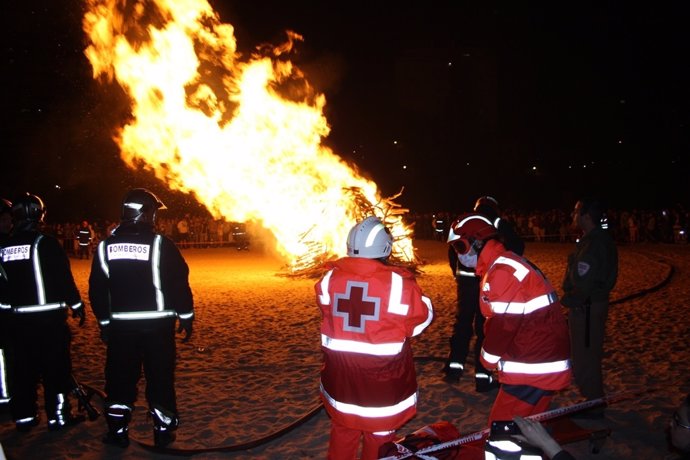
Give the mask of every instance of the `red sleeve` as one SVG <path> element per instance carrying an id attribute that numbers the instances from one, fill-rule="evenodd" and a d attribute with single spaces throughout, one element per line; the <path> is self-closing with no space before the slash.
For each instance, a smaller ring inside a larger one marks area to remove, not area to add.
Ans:
<path id="1" fill-rule="evenodd" d="M 524 315 L 502 313 L 506 310 L 501 306 L 513 299 L 521 288 L 521 284 L 513 274 L 512 270 L 497 269 L 489 274 L 485 283 L 489 285 L 489 290 L 481 293 L 485 301 L 489 302 L 492 307 L 492 312 L 485 322 L 485 336 L 482 348 L 485 352 L 496 356 L 503 357 L 512 344 L 513 339 L 521 324 Z M 489 369 L 495 368 L 495 364 L 488 363 L 482 358 L 482 364 Z"/>

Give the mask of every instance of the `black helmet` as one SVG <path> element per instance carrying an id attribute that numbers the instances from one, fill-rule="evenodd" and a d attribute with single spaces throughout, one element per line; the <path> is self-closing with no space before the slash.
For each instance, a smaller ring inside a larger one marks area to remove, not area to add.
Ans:
<path id="1" fill-rule="evenodd" d="M 12 211 L 14 222 L 23 222 L 42 223 L 45 216 L 46 208 L 41 198 L 35 195 L 27 193 L 25 193 L 14 200 L 12 204 Z"/>
<path id="2" fill-rule="evenodd" d="M 500 213 L 498 201 L 492 196 L 485 195 L 478 198 L 475 203 L 473 210 L 477 213 L 481 214 L 493 221 L 498 218 Z"/>
<path id="3" fill-rule="evenodd" d="M 8 200 L 0 197 L 0 204 L 1 208 L 0 213 L 0 235 L 8 235 L 11 231 L 13 225 L 12 210 L 12 203 Z"/>
<path id="4" fill-rule="evenodd" d="M 0 204 L 1 208 L 0 210 L 0 214 L 8 213 L 12 213 L 12 202 L 4 198 L 0 198 Z"/>
<path id="5" fill-rule="evenodd" d="M 149 190 L 142 188 L 136 188 L 128 192 L 123 199 L 122 206 L 121 222 L 124 223 L 130 222 L 137 223 L 141 222 L 153 225 L 155 222 L 155 217 L 157 209 L 166 209 L 166 206 Z"/>

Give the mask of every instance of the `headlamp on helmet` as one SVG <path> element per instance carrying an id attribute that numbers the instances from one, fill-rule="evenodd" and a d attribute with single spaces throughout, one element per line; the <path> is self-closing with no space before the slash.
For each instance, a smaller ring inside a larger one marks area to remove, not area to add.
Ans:
<path id="1" fill-rule="evenodd" d="M 167 209 L 165 205 L 158 199 L 156 195 L 144 188 L 139 188 L 129 191 L 123 199 L 122 206 L 121 223 L 145 223 L 153 225 L 155 222 L 156 211 L 160 209 Z"/>

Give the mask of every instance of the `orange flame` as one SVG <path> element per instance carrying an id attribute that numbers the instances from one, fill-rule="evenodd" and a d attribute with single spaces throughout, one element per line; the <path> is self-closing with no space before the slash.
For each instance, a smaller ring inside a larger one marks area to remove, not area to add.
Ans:
<path id="1" fill-rule="evenodd" d="M 90 42 L 85 52 L 93 68 L 94 77 L 117 82 L 131 98 L 131 119 L 114 136 L 128 167 L 149 169 L 171 188 L 195 195 L 214 217 L 234 221 L 256 222 L 275 236 L 278 252 L 292 263 L 314 252 L 315 243 L 323 254 L 343 255 L 348 232 L 358 216 L 352 198 L 345 190 L 357 187 L 370 203 L 381 203 L 380 193 L 375 183 L 364 178 L 320 141 L 329 134 L 330 128 L 323 114 L 325 96 L 314 92 L 296 67 L 283 57 L 302 36 L 289 32 L 286 44 L 268 49 L 268 56 L 255 55 L 244 61 L 238 53 L 232 25 L 222 23 L 206 0 L 155 0 L 126 8 L 121 0 L 87 0 L 88 7 L 82 24 Z M 395 238 L 394 256 L 406 262 L 415 258 L 410 237 L 400 215 L 389 216 L 390 204 L 378 207 L 379 217 L 385 217 Z"/>

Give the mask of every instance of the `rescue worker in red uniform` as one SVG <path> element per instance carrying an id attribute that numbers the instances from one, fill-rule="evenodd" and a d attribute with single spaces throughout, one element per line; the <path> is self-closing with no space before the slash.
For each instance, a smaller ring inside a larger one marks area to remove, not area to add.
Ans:
<path id="1" fill-rule="evenodd" d="M 321 334 L 323 360 L 320 391 L 325 408 L 331 419 L 331 427 L 328 460 L 356 460 L 361 437 L 363 441 L 361 460 L 377 459 L 380 446 L 395 439 L 395 431 L 416 414 L 417 384 L 410 338 L 419 335 L 433 320 L 433 309 L 430 299 L 424 296 L 412 273 L 405 268 L 387 264 L 393 246 L 390 232 L 378 218 L 371 216 L 356 224 L 349 232 L 347 243 L 347 256 L 326 265 L 327 272 L 315 286 L 317 301 L 322 313 Z"/>
<path id="2" fill-rule="evenodd" d="M 100 243 L 93 259 L 89 281 L 89 294 L 91 306 L 101 329 L 101 337 L 108 344 L 105 370 L 106 416 L 108 431 L 102 442 L 123 447 L 129 446 L 128 427 L 134 408 L 142 366 L 146 381 L 146 398 L 154 426 L 154 443 L 162 447 L 172 442 L 179 422 L 174 384 L 174 372 L 176 361 L 175 324 L 178 318 L 180 326 L 177 332 L 186 331 L 185 341 L 191 337 L 194 313 L 192 292 L 188 281 L 189 269 L 179 250 L 169 238 L 155 232 L 155 220 L 157 211 L 166 207 L 152 192 L 141 188 L 132 190 L 124 197 L 120 224 L 109 237 Z"/>
<path id="3" fill-rule="evenodd" d="M 555 391 L 566 388 L 571 382 L 570 349 L 567 324 L 556 291 L 540 270 L 525 258 L 507 250 L 499 240 L 497 230 L 487 218 L 473 212 L 463 216 L 455 222 L 450 232 L 449 242 L 470 266 L 474 265 L 480 278 L 480 309 L 485 318 L 485 335 L 480 358 L 482 365 L 489 370 L 498 370 L 501 385 L 489 417 L 489 424 L 495 420 L 511 420 L 515 415 L 526 416 L 547 410 Z"/>
<path id="4" fill-rule="evenodd" d="M 457 305 L 456 318 L 453 328 L 453 333 L 449 340 L 450 346 L 449 355 L 444 367 L 445 376 L 444 380 L 450 383 L 457 383 L 463 375 L 472 337 L 475 336 L 474 351 L 475 390 L 480 393 L 489 391 L 499 386 L 492 373 L 482 367 L 479 357 L 484 338 L 484 316 L 480 313 L 479 302 L 479 278 L 473 267 L 468 267 L 463 264 L 463 257 L 459 257 L 453 247 L 449 245 L 448 255 L 450 266 L 457 284 Z M 498 202 L 493 196 L 481 196 L 475 202 L 474 211 L 490 220 L 497 230 L 499 235 L 499 239 L 505 247 L 518 255 L 522 255 L 524 251 L 524 243 L 510 222 L 500 217 Z"/>
<path id="5" fill-rule="evenodd" d="M 85 318 L 83 304 L 72 274 L 69 259 L 57 239 L 40 231 L 47 208 L 39 196 L 26 193 L 12 201 L 13 226 L 12 233 L 2 246 L 0 297 L 0 303 L 12 309 L 10 339 L 12 345 L 13 373 L 10 390 L 11 394 L 10 409 L 17 430 L 25 432 L 38 424 L 37 390 L 39 382 L 43 384 L 44 408 L 47 415 L 49 429 L 54 430 L 85 420 L 83 416 L 72 416 L 68 394 L 74 389 L 70 351 L 71 332 L 67 322 L 67 312 L 71 310 L 73 318 L 79 318 L 79 325 L 83 326 Z"/>

